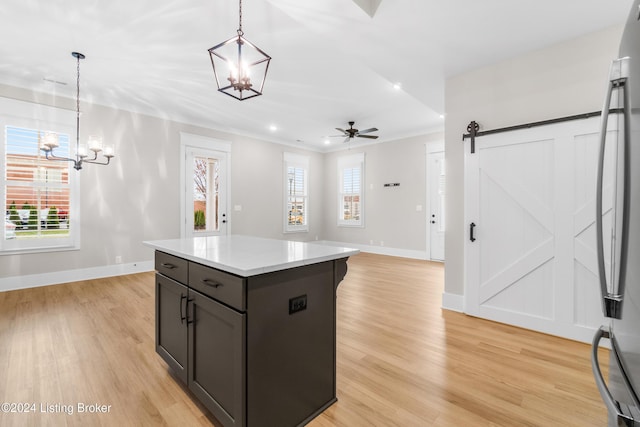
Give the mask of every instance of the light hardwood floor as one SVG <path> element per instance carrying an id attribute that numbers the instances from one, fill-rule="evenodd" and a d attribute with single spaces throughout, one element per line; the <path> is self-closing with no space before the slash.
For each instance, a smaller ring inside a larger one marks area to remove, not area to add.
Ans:
<path id="1" fill-rule="evenodd" d="M 337 402 L 309 424 L 314 427 L 342 426 L 606 426 L 606 413 L 592 379 L 588 345 L 474 318 L 440 309 L 444 267 L 437 263 L 360 253 L 350 259 L 348 275 L 338 288 L 337 353 Z M 154 350 L 154 281 L 152 272 L 127 276 L 0 293 L 0 403 L 29 404 L 30 413 L 0 413 L 0 426 L 220 426 L 174 377 Z M 78 405 L 110 405 L 105 413 L 78 412 Z M 607 350 L 600 351 L 603 364 L 608 362 Z"/>

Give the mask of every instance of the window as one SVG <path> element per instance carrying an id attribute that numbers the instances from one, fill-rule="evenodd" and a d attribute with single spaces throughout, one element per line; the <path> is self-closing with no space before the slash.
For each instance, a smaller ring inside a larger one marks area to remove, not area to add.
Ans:
<path id="1" fill-rule="evenodd" d="M 346 156 L 338 159 L 339 184 L 338 193 L 339 197 L 338 204 L 338 226 L 347 226 L 364 227 L 364 222 L 363 218 L 364 212 L 363 195 L 364 153 L 360 153 L 355 155 Z"/>
<path id="2" fill-rule="evenodd" d="M 71 152 L 73 114 L 68 111 L 1 98 L 0 105 L 2 132 L 0 151 L 2 158 L 1 173 L 2 185 L 0 191 L 5 214 L 4 225 L 0 240 L 0 253 L 42 252 L 44 251 L 78 249 L 79 245 L 76 172 L 71 168 L 71 162 L 46 160 L 44 153 L 40 149 L 41 141 L 53 134 L 58 138 L 59 146 L 55 151 L 56 156 L 70 157 L 75 154 Z"/>
<path id="3" fill-rule="evenodd" d="M 308 167 L 309 161 L 308 157 L 289 153 L 284 153 L 285 198 L 285 217 L 284 232 L 308 232 L 309 228 L 308 217 Z"/>
<path id="4" fill-rule="evenodd" d="M 220 189 L 220 165 L 221 161 L 217 158 L 204 156 L 194 156 L 193 161 L 193 190 L 194 232 L 220 232 L 220 199 L 219 195 Z"/>

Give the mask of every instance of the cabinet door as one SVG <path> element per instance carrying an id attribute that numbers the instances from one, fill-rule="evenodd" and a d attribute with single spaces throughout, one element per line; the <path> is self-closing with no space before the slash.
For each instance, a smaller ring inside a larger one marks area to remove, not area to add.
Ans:
<path id="1" fill-rule="evenodd" d="M 156 351 L 184 382 L 187 383 L 187 356 L 188 346 L 187 342 L 188 336 L 186 322 L 186 316 L 188 288 L 181 284 L 160 274 L 156 274 Z"/>
<path id="2" fill-rule="evenodd" d="M 244 426 L 246 409 L 245 402 L 246 391 L 245 372 L 246 361 L 245 340 L 245 314 L 237 312 L 195 291 L 189 290 L 189 361 L 188 368 L 189 388 L 212 413 L 220 421 L 226 426 Z"/>

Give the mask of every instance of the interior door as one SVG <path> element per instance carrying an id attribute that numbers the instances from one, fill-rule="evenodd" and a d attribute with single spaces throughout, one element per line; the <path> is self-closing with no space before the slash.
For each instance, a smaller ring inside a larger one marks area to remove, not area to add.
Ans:
<path id="1" fill-rule="evenodd" d="M 428 163 L 427 167 L 428 173 L 429 202 L 430 210 L 428 217 L 430 256 L 430 260 L 444 261 L 445 237 L 445 170 L 444 151 L 428 153 Z"/>
<path id="2" fill-rule="evenodd" d="M 465 224 L 467 235 L 465 250 L 465 313 L 583 341 L 590 341 L 593 332 L 603 320 L 600 309 L 596 259 L 595 218 L 595 189 L 599 118 L 572 121 L 479 137 L 475 140 L 476 150 L 472 155 L 468 141 L 465 150 Z"/>
<path id="3" fill-rule="evenodd" d="M 186 237 L 221 235 L 228 234 L 228 222 L 226 201 L 227 185 L 227 153 L 213 150 L 209 150 L 201 148 L 187 147 L 186 151 L 184 172 L 185 192 L 185 216 L 184 233 Z"/>

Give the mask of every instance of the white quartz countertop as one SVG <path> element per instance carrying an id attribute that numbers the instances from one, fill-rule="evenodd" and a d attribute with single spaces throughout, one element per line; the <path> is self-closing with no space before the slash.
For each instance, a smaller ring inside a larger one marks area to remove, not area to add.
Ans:
<path id="1" fill-rule="evenodd" d="M 235 235 L 228 236 L 212 236 L 165 240 L 145 241 L 144 244 L 157 250 L 215 268 L 234 274 L 245 277 L 343 258 L 360 253 L 357 249 L 333 246 L 316 243 L 291 241 Z"/>

